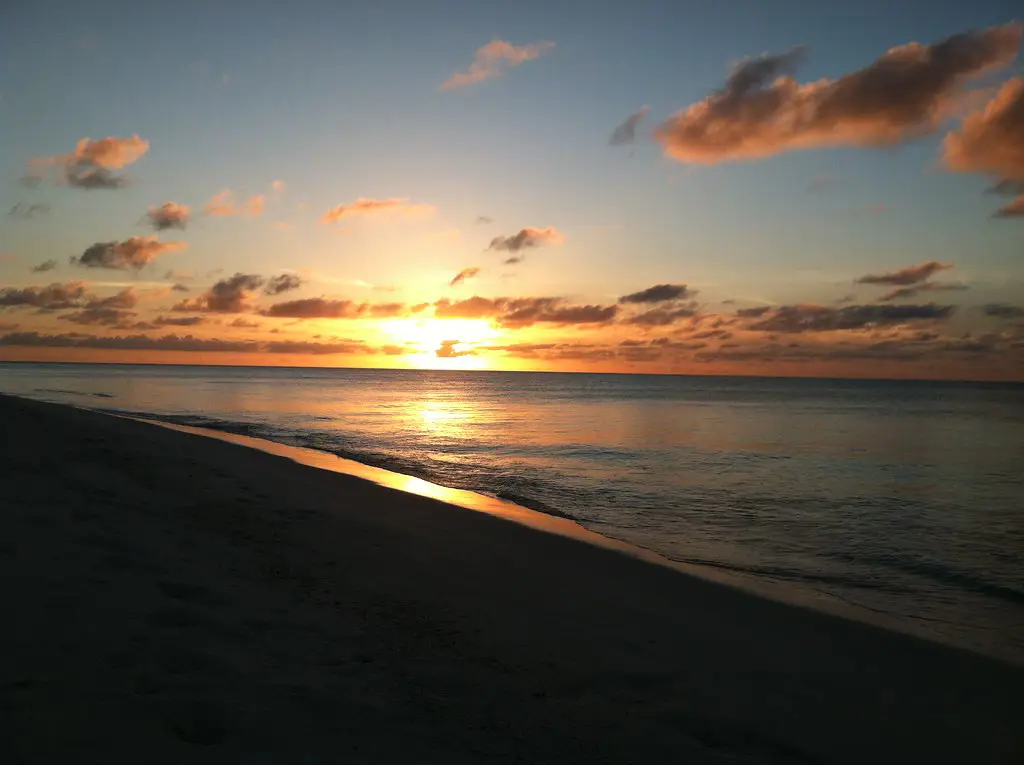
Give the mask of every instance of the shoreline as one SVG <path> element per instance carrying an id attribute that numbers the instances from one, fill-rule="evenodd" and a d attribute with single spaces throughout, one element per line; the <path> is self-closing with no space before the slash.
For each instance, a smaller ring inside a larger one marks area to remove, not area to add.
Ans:
<path id="1" fill-rule="evenodd" d="M 652 549 L 589 529 L 575 518 L 558 512 L 547 512 L 498 497 L 470 490 L 448 487 L 417 477 L 320 450 L 286 444 L 269 439 L 213 428 L 185 425 L 169 421 L 100 411 L 81 406 L 85 410 L 146 423 L 206 438 L 212 438 L 288 459 L 303 465 L 369 481 L 376 485 L 434 499 L 459 508 L 480 512 L 539 531 L 565 537 L 776 602 L 870 625 L 983 656 L 989 655 L 967 649 L 952 642 L 937 641 L 930 633 L 909 628 L 907 621 L 825 592 L 802 590 L 751 575 L 725 571 L 711 566 L 672 559 Z"/>
<path id="2" fill-rule="evenodd" d="M 768 599 L 590 544 L 231 443 L 84 409 L 0 395 L 6 509 L 0 516 L 0 591 L 19 618 L 0 638 L 0 724 L 13 762 L 35 763 L 89 754 L 107 762 L 408 762 L 780 762 L 784 763 L 1011 762 L 1023 755 L 1021 667 Z"/>

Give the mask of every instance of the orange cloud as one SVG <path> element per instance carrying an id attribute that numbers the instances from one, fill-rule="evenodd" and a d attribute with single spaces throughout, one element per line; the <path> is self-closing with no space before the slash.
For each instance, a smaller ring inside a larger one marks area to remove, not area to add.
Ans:
<path id="1" fill-rule="evenodd" d="M 518 252 L 524 249 L 534 248 L 546 244 L 560 245 L 564 243 L 566 237 L 554 227 L 541 228 L 527 227 L 510 236 L 499 236 L 492 239 L 488 249 L 499 251 Z"/>
<path id="2" fill-rule="evenodd" d="M 34 158 L 29 163 L 29 179 L 37 181 L 45 174 L 47 168 L 57 166 L 62 168 L 64 181 L 74 187 L 89 189 L 117 189 L 127 184 L 125 178 L 109 171 L 123 168 L 135 162 L 148 151 L 149 143 L 136 134 L 130 137 L 108 137 L 96 140 L 86 137 L 79 140 L 74 151 L 68 154 Z"/>
<path id="3" fill-rule="evenodd" d="M 461 270 L 450 282 L 448 286 L 455 286 L 479 274 L 481 269 L 477 267 L 470 267 Z"/>
<path id="4" fill-rule="evenodd" d="M 943 158 L 946 166 L 953 171 L 992 174 L 1000 181 L 994 189 L 997 193 L 1016 193 L 1017 197 L 996 213 L 997 217 L 1012 217 L 1024 215 L 1024 192 L 1021 185 L 1011 181 L 1024 181 L 1024 110 L 1024 78 L 1016 77 L 1005 83 L 985 107 L 965 117 L 959 131 L 950 132 L 943 141 Z"/>
<path id="5" fill-rule="evenodd" d="M 264 195 L 252 195 L 245 202 L 238 204 L 235 200 L 234 192 L 229 189 L 224 189 L 209 200 L 204 207 L 204 212 L 209 215 L 220 216 L 240 215 L 253 217 L 261 215 L 263 211 L 265 200 Z"/>
<path id="6" fill-rule="evenodd" d="M 655 136 L 668 156 L 680 162 L 710 165 L 720 162 L 759 159 L 794 150 L 828 146 L 888 146 L 937 129 L 955 107 L 963 85 L 969 79 L 1013 62 L 1022 39 L 1022 24 L 1011 24 L 963 33 L 931 45 L 912 43 L 892 48 L 868 66 L 837 79 L 800 84 L 787 74 L 802 59 L 803 49 L 745 60 L 735 67 L 722 90 L 681 111 L 656 128 Z"/>
<path id="7" fill-rule="evenodd" d="M 343 218 L 386 214 L 412 217 L 433 215 L 436 209 L 433 205 L 425 204 L 410 204 L 408 198 L 395 198 L 377 199 L 361 197 L 353 202 L 337 206 L 327 211 L 321 219 L 321 223 L 330 224 L 339 223 Z"/>
<path id="8" fill-rule="evenodd" d="M 186 248 L 187 244 L 183 242 L 160 242 L 155 235 L 144 237 L 132 237 L 124 241 L 98 242 L 87 248 L 80 256 L 71 258 L 71 264 L 93 268 L 102 268 L 116 270 L 139 269 L 152 262 L 163 253 L 176 251 Z"/>
<path id="9" fill-rule="evenodd" d="M 517 46 L 505 41 L 496 39 L 477 50 L 473 61 L 466 71 L 456 73 L 443 83 L 441 89 L 446 90 L 469 86 L 500 75 L 507 70 L 539 57 L 545 52 L 556 46 L 553 42 L 540 42 Z"/>
<path id="10" fill-rule="evenodd" d="M 161 205 L 149 207 L 147 214 L 148 221 L 153 228 L 158 231 L 174 228 L 184 229 L 187 225 L 190 213 L 189 205 L 184 205 L 173 202 L 167 202 Z"/>

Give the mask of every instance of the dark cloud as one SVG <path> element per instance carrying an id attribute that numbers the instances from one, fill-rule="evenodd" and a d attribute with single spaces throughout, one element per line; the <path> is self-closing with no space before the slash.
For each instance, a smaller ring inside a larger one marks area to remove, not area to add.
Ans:
<path id="1" fill-rule="evenodd" d="M 556 297 L 500 298 L 491 299 L 475 296 L 464 300 L 452 302 L 446 299 L 434 302 L 435 316 L 439 318 L 486 318 L 508 327 L 521 327 L 539 323 L 562 324 L 580 324 L 603 323 L 613 320 L 619 311 L 618 306 L 580 305 L 566 305 L 563 298 Z"/>
<path id="2" fill-rule="evenodd" d="M 286 273 L 273 277 L 268 281 L 264 290 L 265 294 L 273 296 L 289 291 L 299 289 L 303 283 L 300 277 L 296 274 L 289 273 Z"/>
<path id="3" fill-rule="evenodd" d="M 88 296 L 85 282 L 69 282 L 65 284 L 55 283 L 45 286 L 33 286 L 22 288 L 0 288 L 0 307 L 33 307 L 45 310 L 63 310 L 81 306 Z"/>
<path id="4" fill-rule="evenodd" d="M 243 317 L 239 317 L 230 322 L 229 326 L 238 328 L 251 329 L 257 329 L 262 326 L 259 322 L 251 321 Z"/>
<path id="5" fill-rule="evenodd" d="M 207 320 L 202 316 L 184 316 L 180 317 L 162 316 L 158 316 L 152 323 L 157 327 L 173 326 L 182 327 L 190 327 L 202 324 Z"/>
<path id="6" fill-rule="evenodd" d="M 57 317 L 61 320 L 83 325 L 119 325 L 130 321 L 137 314 L 133 311 L 109 307 L 92 307 Z"/>
<path id="7" fill-rule="evenodd" d="M 364 315 L 367 308 L 366 304 L 358 304 L 349 300 L 330 300 L 323 298 L 309 298 L 278 303 L 262 311 L 263 315 L 271 317 L 309 319 L 324 318 L 347 319 L 358 318 Z"/>
<path id="8" fill-rule="evenodd" d="M 985 72 L 1008 65 L 1016 55 L 1021 39 L 1021 25 L 1014 23 L 960 34 L 930 45 L 911 43 L 891 49 L 866 67 L 834 80 L 824 78 L 801 85 L 787 74 L 801 61 L 802 49 L 750 59 L 736 66 L 723 89 L 677 113 L 655 129 L 655 135 L 668 156 L 681 162 L 705 164 L 762 158 L 790 151 L 827 146 L 889 146 L 936 129 L 952 111 L 966 81 Z"/>
<path id="9" fill-rule="evenodd" d="M 524 258 L 523 256 L 513 256 L 504 260 L 503 263 L 505 265 L 515 265 L 523 262 Z"/>
<path id="10" fill-rule="evenodd" d="M 124 176 L 114 173 L 104 167 L 95 167 L 85 163 L 75 163 L 64 166 L 64 180 L 69 186 L 88 190 L 114 190 L 123 188 L 129 184 Z"/>
<path id="11" fill-rule="evenodd" d="M 888 292 L 881 297 L 880 301 L 885 302 L 912 297 L 924 292 L 959 291 L 968 290 L 967 285 L 952 283 L 925 282 L 910 286 L 897 288 Z"/>
<path id="12" fill-rule="evenodd" d="M 16 220 L 25 221 L 40 217 L 49 213 L 50 209 L 49 205 L 38 203 L 31 204 L 23 202 L 19 202 L 12 207 L 8 213 L 8 217 Z"/>
<path id="13" fill-rule="evenodd" d="M 758 306 L 749 308 L 737 309 L 736 314 L 738 317 L 747 318 L 756 318 L 762 316 L 766 313 L 771 310 L 771 306 Z"/>
<path id="14" fill-rule="evenodd" d="M 565 240 L 564 235 L 552 227 L 542 228 L 527 227 L 510 236 L 501 236 L 493 238 L 488 249 L 498 251 L 518 252 L 525 249 L 535 248 L 545 244 L 562 244 Z"/>
<path id="15" fill-rule="evenodd" d="M 696 311 L 693 306 L 683 306 L 679 307 L 660 307 L 630 316 L 625 320 L 626 324 L 641 326 L 665 326 L 695 315 Z"/>
<path id="16" fill-rule="evenodd" d="M 147 216 L 148 221 L 154 230 L 160 231 L 173 228 L 186 229 L 190 215 L 190 209 L 188 205 L 184 205 L 173 202 L 166 202 L 159 206 L 152 206 L 148 209 Z"/>
<path id="17" fill-rule="evenodd" d="M 216 351 L 249 352 L 262 350 L 259 345 L 250 341 L 234 341 L 215 339 L 202 339 L 191 336 L 167 335 L 155 338 L 140 334 L 125 336 L 103 336 L 83 335 L 75 333 L 55 334 L 42 334 L 35 332 L 20 332 L 0 336 L 0 345 L 11 346 L 55 347 L 67 348 L 72 347 L 123 350 L 160 350 L 193 352 L 200 351 Z"/>
<path id="18" fill-rule="evenodd" d="M 896 271 L 882 274 L 869 274 L 856 279 L 856 283 L 902 286 L 907 286 L 917 284 L 926 280 L 936 273 L 953 268 L 953 264 L 946 264 L 935 261 L 929 261 L 917 265 L 905 267 Z"/>
<path id="19" fill-rule="evenodd" d="M 945 320 L 955 311 L 955 306 L 930 304 L 920 305 L 855 305 L 836 308 L 814 305 L 795 305 L 778 307 L 771 315 L 752 325 L 748 329 L 769 332 L 795 333 L 861 329 L 869 327 L 892 325 L 921 320 Z"/>
<path id="20" fill-rule="evenodd" d="M 170 289 L 174 292 L 190 292 L 191 288 L 183 284 L 179 283 L 175 283 Z"/>
<path id="21" fill-rule="evenodd" d="M 1024 306 L 1019 306 L 1000 303 L 990 303 L 983 306 L 983 312 L 986 316 L 1004 319 L 1013 319 L 1024 318 Z"/>
<path id="22" fill-rule="evenodd" d="M 0 336 L 0 346 L 107 349 L 113 350 L 200 352 L 226 352 L 300 354 L 310 355 L 390 353 L 390 345 L 386 349 L 367 346 L 357 341 L 331 342 L 277 341 L 269 342 L 198 338 L 191 335 L 180 335 L 171 334 L 155 337 L 139 334 L 119 336 L 99 336 L 74 333 L 52 334 L 42 334 L 35 332 L 12 332 Z"/>
<path id="23" fill-rule="evenodd" d="M 487 216 L 478 215 L 475 222 L 479 225 L 484 225 L 488 224 L 493 223 L 493 219 Z"/>
<path id="24" fill-rule="evenodd" d="M 636 138 L 636 131 L 639 125 L 650 110 L 646 106 L 631 115 L 613 131 L 609 139 L 609 145 L 614 146 L 620 146 L 634 143 Z"/>
<path id="25" fill-rule="evenodd" d="M 619 303 L 626 304 L 639 304 L 665 302 L 683 299 L 692 295 L 686 284 L 660 284 L 637 292 L 625 295 L 619 298 Z"/>
<path id="26" fill-rule="evenodd" d="M 250 310 L 252 296 L 264 283 L 263 277 L 253 274 L 237 273 L 231 277 L 218 281 L 206 292 L 196 297 L 181 302 L 173 306 L 172 310 L 178 312 L 195 312 L 240 313 Z"/>
<path id="27" fill-rule="evenodd" d="M 465 281 L 474 277 L 480 273 L 481 269 L 477 267 L 469 267 L 463 269 L 450 281 L 449 286 L 455 286 Z"/>
<path id="28" fill-rule="evenodd" d="M 56 269 L 58 265 L 57 259 L 49 259 L 30 268 L 31 272 L 36 273 L 40 273 L 50 271 Z"/>
<path id="29" fill-rule="evenodd" d="M 161 242 L 154 236 L 133 237 L 120 242 L 112 241 L 93 244 L 83 252 L 81 256 L 71 258 L 71 263 L 85 267 L 117 270 L 140 269 L 152 262 L 163 253 L 177 251 L 188 246 L 183 242 Z"/>
<path id="30" fill-rule="evenodd" d="M 138 295 L 134 289 L 130 287 L 124 289 L 113 295 L 106 298 L 92 298 L 86 304 L 86 308 L 133 308 L 137 305 L 138 299 Z"/>

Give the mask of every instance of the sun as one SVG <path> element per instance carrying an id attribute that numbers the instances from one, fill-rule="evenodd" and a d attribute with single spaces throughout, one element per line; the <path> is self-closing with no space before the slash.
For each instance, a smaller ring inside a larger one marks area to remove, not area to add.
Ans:
<path id="1" fill-rule="evenodd" d="M 416 367 L 474 369 L 487 367 L 486 358 L 476 351 L 480 346 L 496 339 L 503 334 L 503 330 L 493 326 L 485 319 L 441 319 L 430 317 L 417 318 L 409 317 L 384 320 L 379 325 L 380 330 L 398 342 L 407 346 L 406 359 Z M 446 346 L 450 347 L 450 353 L 446 355 L 437 352 Z"/>

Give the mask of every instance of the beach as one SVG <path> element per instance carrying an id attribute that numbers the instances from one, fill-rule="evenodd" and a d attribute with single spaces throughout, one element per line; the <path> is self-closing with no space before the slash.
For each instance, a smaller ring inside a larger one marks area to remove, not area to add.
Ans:
<path id="1" fill-rule="evenodd" d="M 0 639 L 0 725 L 7 762 L 364 762 L 1013 763 L 1024 759 L 1022 668 L 968 652 L 765 599 L 609 549 L 222 441 L 70 407 L 0 396 L 4 498 L 0 521 L 0 584 L 11 618 Z"/>

